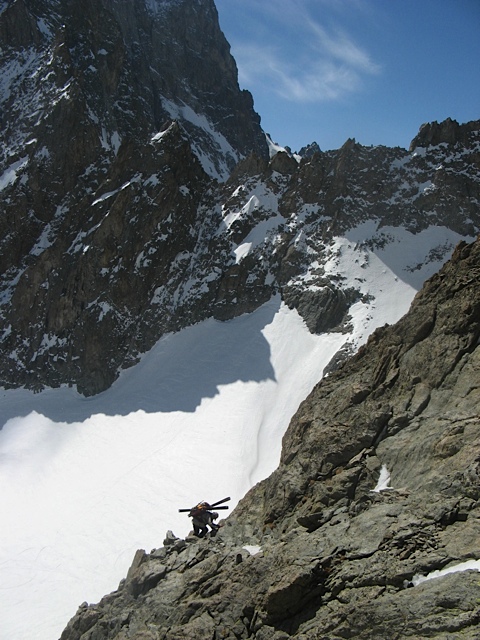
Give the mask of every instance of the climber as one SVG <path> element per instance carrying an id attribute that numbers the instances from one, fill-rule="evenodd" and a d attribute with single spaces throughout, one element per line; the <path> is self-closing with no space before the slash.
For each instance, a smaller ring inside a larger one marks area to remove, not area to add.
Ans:
<path id="1" fill-rule="evenodd" d="M 212 531 L 212 535 L 215 535 L 220 526 L 212 521 L 218 518 L 218 513 L 211 511 L 212 507 L 209 503 L 202 501 L 190 510 L 189 515 L 191 517 L 195 536 L 202 538 L 208 533 L 208 525 Z"/>
<path id="2" fill-rule="evenodd" d="M 201 502 L 194 507 L 189 509 L 179 509 L 179 512 L 188 512 L 188 514 L 192 519 L 194 530 L 194 535 L 198 537 L 204 537 L 208 532 L 208 525 L 211 529 L 211 536 L 214 536 L 220 527 L 221 526 L 212 521 L 218 518 L 218 513 L 212 511 L 213 507 L 217 507 L 219 509 L 228 509 L 228 506 L 223 505 L 223 503 L 228 501 L 232 498 L 228 497 L 211 504 L 205 501 Z"/>

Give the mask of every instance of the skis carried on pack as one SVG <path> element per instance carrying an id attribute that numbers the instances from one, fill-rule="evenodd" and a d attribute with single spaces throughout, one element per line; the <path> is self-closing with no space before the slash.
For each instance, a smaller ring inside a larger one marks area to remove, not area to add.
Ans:
<path id="1" fill-rule="evenodd" d="M 232 498 L 228 497 L 214 503 L 209 506 L 214 507 L 215 507 L 218 505 L 220 505 L 225 502 L 230 501 L 230 499 Z M 220 507 L 228 509 L 230 507 L 226 506 L 224 507 Z"/>
<path id="2" fill-rule="evenodd" d="M 232 498 L 228 497 L 211 504 L 209 503 L 209 509 L 212 508 L 216 508 L 219 510 L 224 510 L 229 509 L 229 507 L 225 505 L 226 506 L 219 506 L 217 505 L 221 505 L 225 502 L 229 501 Z M 189 512 L 196 507 L 192 507 L 192 508 L 183 509 L 179 509 L 179 512 Z"/>

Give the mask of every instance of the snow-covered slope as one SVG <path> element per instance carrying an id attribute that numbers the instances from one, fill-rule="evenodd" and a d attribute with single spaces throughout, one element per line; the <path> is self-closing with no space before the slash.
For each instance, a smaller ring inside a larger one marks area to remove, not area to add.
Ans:
<path id="1" fill-rule="evenodd" d="M 348 342 L 358 348 L 375 327 L 394 322 L 407 311 L 422 275 L 410 283 L 399 280 L 398 273 L 417 256 L 422 256 L 446 234 L 436 229 L 410 238 L 408 252 L 397 249 L 408 237 L 399 233 L 389 252 L 354 251 L 355 246 L 368 230 L 362 227 L 336 239 L 324 269 L 346 278 L 356 277 L 359 254 L 370 300 L 353 305 L 348 331 L 312 335 L 296 311 L 288 309 L 277 295 L 254 312 L 223 323 L 212 319 L 163 337 L 135 368 L 127 369 L 110 389 L 92 398 L 84 398 L 71 388 L 49 389 L 37 394 L 22 389 L 2 390 L 0 445 L 3 525 L 0 549 L 4 590 L 0 604 L 0 627 L 2 635 L 20 640 L 52 640 L 83 600 L 94 601 L 113 589 L 125 574 L 136 549 L 159 547 L 168 528 L 183 537 L 190 529 L 189 519 L 177 511 L 202 499 L 213 500 L 232 495 L 232 507 L 250 487 L 273 471 L 279 461 L 281 438 L 300 402 L 306 397 L 336 352 Z M 38 620 L 33 638 L 30 616 Z"/>
<path id="2" fill-rule="evenodd" d="M 2 391 L 2 424 L 10 417 L 0 434 L 2 532 L 0 550 L 3 588 L 0 603 L 0 636 L 20 640 L 53 640 L 82 601 L 95 601 L 115 587 L 126 572 L 136 549 L 160 546 L 168 528 L 184 537 L 190 529 L 190 519 L 177 511 L 202 499 L 212 500 L 231 494 L 233 506 L 253 484 L 264 477 L 278 464 L 281 438 L 291 416 L 320 376 L 325 365 L 346 338 L 340 334 L 320 336 L 310 334 L 296 312 L 288 310 L 277 297 L 254 313 L 223 323 L 210 320 L 162 339 L 137 367 L 125 372 L 109 391 L 87 400 L 71 389 L 48 390 L 36 395 L 24 390 Z M 31 618 L 37 620 L 33 637 Z"/>

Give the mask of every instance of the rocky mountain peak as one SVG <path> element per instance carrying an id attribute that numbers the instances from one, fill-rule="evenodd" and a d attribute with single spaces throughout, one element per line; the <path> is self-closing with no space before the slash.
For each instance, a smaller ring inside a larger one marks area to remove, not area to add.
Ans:
<path id="1" fill-rule="evenodd" d="M 471 135 L 474 130 L 470 123 L 461 125 L 455 120 L 449 118 L 439 123 L 436 121 L 424 124 L 420 127 L 419 132 L 416 137 L 412 140 L 410 147 L 410 152 L 419 147 L 437 146 L 443 143 L 452 145 L 458 143 L 467 144 Z"/>
<path id="2" fill-rule="evenodd" d="M 107 2 L 62 3 L 53 1 L 42 3 L 21 1 L 4 4 L 0 16 L 0 33 L 2 37 L 2 62 L 7 80 L 0 97 L 4 115 L 13 109 L 16 113 L 15 130 L 24 127 L 31 138 L 43 143 L 42 134 L 55 114 L 55 132 L 58 140 L 71 138 L 73 127 L 81 125 L 90 130 L 92 139 L 88 149 L 82 149 L 84 162 L 97 163 L 102 152 L 113 151 L 129 136 L 147 140 L 168 118 L 181 120 L 195 142 L 196 152 L 208 173 L 224 180 L 240 158 L 254 151 L 262 155 L 267 155 L 266 143 L 249 92 L 239 90 L 236 67 L 229 46 L 218 25 L 218 17 L 213 0 L 186 0 L 158 2 L 144 0 Z M 22 138 L 6 136 L 3 147 L 10 154 L 27 143 L 26 135 Z M 69 119 L 69 128 L 62 130 L 58 116 Z M 52 154 L 55 148 L 53 139 L 45 148 Z M 62 170 L 71 175 L 72 168 L 68 163 Z M 40 113 L 32 128 L 33 113 Z M 57 96 L 48 103 L 46 96 Z"/>
<path id="3" fill-rule="evenodd" d="M 0 149 L 0 197 L 4 213 L 0 225 L 2 247 L 0 265 L 4 285 L 2 301 L 12 312 L 2 313 L 8 339 L 10 328 L 33 335 L 25 308 L 42 308 L 36 353 L 45 335 L 69 333 L 75 323 L 84 336 L 97 332 L 78 320 L 98 298 L 98 274 L 109 272 L 108 261 L 118 262 L 112 274 L 122 271 L 130 277 L 149 260 L 137 260 L 154 228 L 165 239 L 165 220 L 175 220 L 184 230 L 175 234 L 182 243 L 195 224 L 187 210 L 196 207 L 214 179 L 225 180 L 240 159 L 254 153 L 261 158 L 268 157 L 267 144 L 250 94 L 238 88 L 236 65 L 218 23 L 218 17 L 213 0 L 66 2 L 17 1 L 0 4 L 0 64 L 3 80 L 0 90 L 0 122 L 3 133 Z M 80 349 L 93 364 L 82 388 L 89 393 L 96 392 L 113 380 L 98 349 L 100 341 L 93 337 L 92 349 Z M 113 298 L 100 284 L 112 310 L 129 289 L 135 298 L 142 288 L 148 307 L 156 289 L 151 279 L 146 288 L 122 284 Z M 93 264 L 79 266 L 87 257 L 87 244 L 80 252 L 78 240 L 101 228 L 102 241 Z M 20 369 L 30 379 L 31 364 L 38 359 L 32 353 L 6 365 L 10 373 Z M 160 262 L 165 265 L 190 246 L 189 239 L 182 250 L 171 241 Z M 58 306 L 40 302 L 38 296 L 56 290 Z M 139 230 L 132 221 L 142 218 L 142 238 L 126 240 L 129 228 L 135 235 Z M 134 193 L 139 184 L 146 186 L 143 205 Z M 124 253 L 128 246 L 138 251 L 133 262 Z M 172 206 L 175 199 L 184 216 L 173 216 Z M 131 324 L 121 311 L 122 334 Z M 73 353 L 66 358 L 79 364 L 83 357 Z M 65 335 L 54 343 L 74 344 Z M 22 280 L 18 290 L 5 283 Z M 117 201 L 116 214 L 107 206 Z M 168 128 L 175 121 L 179 128 Z M 145 222 L 152 212 L 151 224 Z"/>
<path id="4" fill-rule="evenodd" d="M 317 142 L 316 143 L 315 141 L 303 147 L 302 147 L 298 153 L 302 158 L 308 158 L 312 156 L 316 153 L 320 153 L 321 151 L 320 147 Z"/>

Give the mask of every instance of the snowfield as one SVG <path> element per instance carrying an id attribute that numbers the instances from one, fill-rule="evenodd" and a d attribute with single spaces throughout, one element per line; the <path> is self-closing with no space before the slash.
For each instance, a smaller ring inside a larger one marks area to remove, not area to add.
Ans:
<path id="1" fill-rule="evenodd" d="M 72 388 L 49 389 L 37 394 L 22 389 L 1 391 L 0 430 L 0 509 L 2 516 L 0 555 L 1 576 L 0 637 L 15 640 L 55 640 L 83 601 L 94 602 L 115 589 L 125 576 L 137 549 L 159 548 L 168 529 L 183 538 L 191 530 L 187 514 L 177 512 L 204 499 L 212 502 L 231 495 L 231 509 L 255 483 L 269 475 L 278 464 L 282 437 L 299 404 L 321 378 L 326 364 L 346 342 L 357 348 L 377 326 L 397 321 L 407 310 L 422 281 L 440 268 L 440 262 L 433 261 L 413 270 L 404 270 L 432 247 L 451 240 L 452 248 L 460 238 L 446 229 L 419 233 L 406 252 L 401 229 L 388 247 L 374 253 L 361 244 L 370 230 L 362 229 L 336 240 L 326 269 L 357 281 L 360 271 L 368 299 L 351 307 L 350 333 L 311 335 L 299 315 L 276 297 L 253 313 L 222 323 L 211 319 L 162 338 L 137 366 L 125 371 L 110 389 L 92 398 L 83 398 Z"/>
<path id="2" fill-rule="evenodd" d="M 311 336 L 298 314 L 274 299 L 254 313 L 225 323 L 210 320 L 162 339 L 137 367 L 126 371 L 110 390 L 87 400 L 68 387 L 36 394 L 21 390 L 2 391 L 2 416 L 8 420 L 0 433 L 2 538 L 0 553 L 2 580 L 0 607 L 1 637 L 23 640 L 51 640 L 59 635 L 82 601 L 94 602 L 115 588 L 125 575 L 137 548 L 150 549 L 161 546 L 167 529 L 184 538 L 191 528 L 188 516 L 177 511 L 203 499 L 214 501 L 230 494 L 232 508 L 251 486 L 271 472 L 278 464 L 282 435 L 295 410 L 321 376 L 323 368 L 347 338 L 342 334 Z M 38 621 L 32 631 L 31 619 Z"/>

